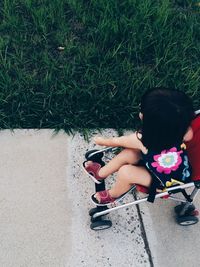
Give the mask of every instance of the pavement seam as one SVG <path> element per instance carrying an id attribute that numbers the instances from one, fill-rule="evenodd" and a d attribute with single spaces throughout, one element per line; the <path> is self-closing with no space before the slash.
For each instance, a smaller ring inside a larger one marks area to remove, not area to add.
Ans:
<path id="1" fill-rule="evenodd" d="M 150 267 L 154 267 L 153 259 L 149 244 L 147 237 L 147 236 L 144 224 L 143 219 L 141 212 L 140 207 L 137 203 L 136 206 L 136 207 L 140 223 L 140 226 L 141 234 L 145 247 L 144 247 L 148 256 L 150 265 Z M 136 192 L 133 192 L 133 195 L 135 200 L 137 199 Z"/>

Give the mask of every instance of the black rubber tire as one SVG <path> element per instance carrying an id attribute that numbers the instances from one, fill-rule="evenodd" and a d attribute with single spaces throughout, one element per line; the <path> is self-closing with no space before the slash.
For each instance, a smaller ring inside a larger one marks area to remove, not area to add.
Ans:
<path id="1" fill-rule="evenodd" d="M 183 209 L 185 204 L 181 204 L 175 207 L 174 208 L 175 213 L 178 215 L 179 215 L 182 210 Z M 195 209 L 195 207 L 192 203 L 188 208 L 185 213 L 185 215 L 191 215 L 191 214 Z"/>
<path id="2" fill-rule="evenodd" d="M 89 210 L 89 216 L 91 216 L 92 217 L 95 213 L 109 209 L 106 207 L 96 207 Z"/>
<path id="3" fill-rule="evenodd" d="M 91 229 L 96 231 L 101 230 L 109 229 L 112 225 L 112 222 L 109 220 L 100 220 L 98 221 L 92 222 L 90 225 L 90 227 Z"/>
<path id="4" fill-rule="evenodd" d="M 180 216 L 182 217 L 177 217 L 177 219 L 176 219 L 178 224 L 182 226 L 188 226 L 196 224 L 199 220 L 197 217 L 193 216 Z"/>
<path id="5" fill-rule="evenodd" d="M 92 216 L 97 212 L 97 207 L 95 208 L 93 208 L 89 210 L 89 216 L 93 217 Z"/>

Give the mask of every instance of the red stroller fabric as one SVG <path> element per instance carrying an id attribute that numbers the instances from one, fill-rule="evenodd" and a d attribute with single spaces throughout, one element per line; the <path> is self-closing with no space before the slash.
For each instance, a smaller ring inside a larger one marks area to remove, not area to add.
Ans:
<path id="1" fill-rule="evenodd" d="M 198 115 L 193 121 L 191 125 L 191 126 L 193 130 L 193 139 L 190 141 L 186 143 L 187 147 L 188 155 L 189 160 L 192 166 L 192 180 L 195 181 L 200 180 L 200 115 Z"/>

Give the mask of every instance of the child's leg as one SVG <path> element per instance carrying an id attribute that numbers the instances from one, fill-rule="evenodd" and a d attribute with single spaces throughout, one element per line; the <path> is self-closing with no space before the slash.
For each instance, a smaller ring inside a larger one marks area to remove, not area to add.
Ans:
<path id="1" fill-rule="evenodd" d="M 111 197 L 116 198 L 120 196 L 129 190 L 133 184 L 139 184 L 148 187 L 150 186 L 152 178 L 150 174 L 145 168 L 146 167 L 128 165 L 124 165 L 119 169 L 116 182 L 113 187 L 109 190 L 109 193 Z M 98 201 L 98 193 L 96 193 L 95 197 L 96 197 Z"/>
<path id="2" fill-rule="evenodd" d="M 138 150 L 132 149 L 128 149 L 128 148 L 123 150 L 106 164 L 105 166 L 100 169 L 98 174 L 99 174 L 100 177 L 105 178 L 111 174 L 112 174 L 120 169 L 123 165 L 128 164 L 137 164 L 138 162 L 141 158 L 141 152 Z"/>

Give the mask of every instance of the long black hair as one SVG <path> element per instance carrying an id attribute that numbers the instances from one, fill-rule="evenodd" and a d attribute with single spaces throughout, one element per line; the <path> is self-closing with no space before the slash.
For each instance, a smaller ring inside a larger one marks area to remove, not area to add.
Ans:
<path id="1" fill-rule="evenodd" d="M 145 147 L 154 151 L 160 151 L 164 149 L 168 149 L 176 145 L 181 143 L 186 132 L 191 122 L 194 117 L 194 111 L 192 102 L 190 98 L 184 93 L 182 91 L 169 89 L 161 87 L 157 88 L 153 88 L 149 90 L 142 96 L 141 103 L 141 112 L 143 115 L 142 126 L 141 130 L 142 136 L 141 140 Z"/>

